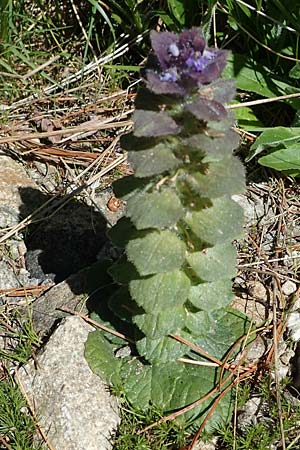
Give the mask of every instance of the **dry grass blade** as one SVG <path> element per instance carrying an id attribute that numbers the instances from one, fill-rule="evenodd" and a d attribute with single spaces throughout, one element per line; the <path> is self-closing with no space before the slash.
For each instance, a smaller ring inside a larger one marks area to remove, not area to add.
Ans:
<path id="1" fill-rule="evenodd" d="M 25 75 L 21 77 L 23 81 L 31 77 L 40 71 L 44 69 L 55 62 L 60 59 L 60 55 L 54 55 L 56 56 L 52 56 L 49 60 L 30 71 Z"/>
<path id="2" fill-rule="evenodd" d="M 76 311 L 73 311 L 68 308 L 63 307 L 65 308 L 58 308 L 58 310 L 80 317 L 88 323 L 104 331 L 121 338 L 129 342 L 134 342 L 134 341 L 125 335 L 114 330 L 99 323 L 85 315 Z"/>
<path id="3" fill-rule="evenodd" d="M 70 75 L 56 83 L 44 89 L 39 93 L 15 102 L 9 106 L 5 107 L 5 110 L 14 110 L 26 105 L 30 104 L 43 96 L 52 94 L 52 93 L 65 88 L 67 86 L 83 79 L 93 72 L 98 71 L 100 67 L 113 61 L 128 52 L 131 46 L 141 42 L 144 37 L 148 32 L 148 30 L 142 34 L 137 35 L 136 37 L 121 45 L 117 43 L 115 46 L 115 50 L 106 56 L 102 56 L 92 63 L 88 64 L 79 70 L 75 73 Z M 129 35 L 127 34 L 120 37 L 122 39 L 128 39 Z M 71 89 L 68 89 L 68 92 L 71 92 Z"/>
<path id="4" fill-rule="evenodd" d="M 36 286 L 25 286 L 21 287 L 13 288 L 0 289 L 0 295 L 5 295 L 8 297 L 21 297 L 34 296 L 38 296 L 40 295 L 54 285 L 38 285 Z"/>
<path id="5" fill-rule="evenodd" d="M 202 349 L 198 346 L 192 343 L 186 339 L 179 336 L 178 335 L 170 334 L 169 336 L 178 341 L 189 347 L 201 355 L 210 360 L 216 364 L 220 367 L 223 367 L 224 363 L 218 359 L 208 353 Z M 232 371 L 231 364 L 226 363 L 225 366 L 226 369 Z"/>
<path id="6" fill-rule="evenodd" d="M 1 435 L 0 433 L 0 443 L 8 450 L 12 450 L 12 448 L 5 440 Z"/>
<path id="7" fill-rule="evenodd" d="M 227 384 L 237 371 L 237 367 L 241 368 L 240 363 L 232 367 L 231 364 L 225 363 L 214 357 L 196 345 L 181 337 L 176 335 L 170 334 L 169 336 L 178 341 L 188 346 L 208 359 L 210 359 L 215 364 L 220 367 L 225 367 L 230 372 L 226 378 L 218 381 L 215 387 L 204 396 L 183 408 L 167 416 L 162 417 L 161 419 L 146 427 L 137 433 L 139 434 L 143 433 L 162 423 L 173 420 L 198 406 L 221 390 Z M 215 409 L 218 403 L 221 399 L 238 381 L 247 377 L 251 376 L 256 369 L 255 364 L 253 367 L 245 368 L 245 372 L 241 375 L 238 374 L 235 380 L 228 386 L 221 393 L 214 402 L 212 406 L 213 410 L 210 409 L 209 416 L 205 420 L 205 424 Z M 244 340 L 248 335 L 243 336 Z M 238 344 L 240 346 L 240 339 Z"/>
<path id="8" fill-rule="evenodd" d="M 275 381 L 276 399 L 278 410 L 278 414 L 280 429 L 282 450 L 286 450 L 286 446 L 284 430 L 282 411 L 281 397 L 280 392 L 280 385 L 278 373 L 279 373 L 278 354 L 278 347 L 277 324 L 277 308 L 276 304 L 277 300 L 277 286 L 276 281 L 273 285 L 273 325 L 274 323 L 273 330 L 273 336 L 274 358 L 274 375 Z"/>
<path id="9" fill-rule="evenodd" d="M 187 450 L 193 450 L 194 445 L 195 445 L 204 429 L 207 422 L 214 412 L 216 408 L 221 400 L 226 394 L 228 392 L 238 383 L 244 379 L 250 377 L 255 369 L 252 369 L 237 377 L 218 395 L 202 423 L 199 429 L 195 435 L 190 445 Z"/>
<path id="10" fill-rule="evenodd" d="M 270 98 L 261 99 L 247 102 L 230 105 L 227 106 L 227 109 L 230 110 L 239 108 L 246 107 L 254 106 L 279 101 L 285 100 L 293 98 L 297 98 L 300 97 L 300 93 L 291 93 L 293 94 L 289 94 Z"/>
<path id="11" fill-rule="evenodd" d="M 46 138 L 46 137 L 69 134 L 70 135 L 77 133 L 81 133 L 91 131 L 97 131 L 101 130 L 114 128 L 127 127 L 132 125 L 132 121 L 124 121 L 109 123 L 105 123 L 101 121 L 97 122 L 98 123 L 93 122 L 93 124 L 89 125 L 82 126 L 82 125 L 71 128 L 66 128 L 62 130 L 57 130 L 46 132 L 22 134 L 20 135 L 3 138 L 0 139 L 0 145 L 8 143 L 26 141 L 34 139 Z"/>

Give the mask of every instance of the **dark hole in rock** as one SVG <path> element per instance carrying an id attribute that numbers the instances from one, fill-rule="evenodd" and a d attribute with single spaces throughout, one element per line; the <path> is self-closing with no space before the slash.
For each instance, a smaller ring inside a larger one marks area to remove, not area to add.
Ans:
<path id="1" fill-rule="evenodd" d="M 50 204 L 52 209 L 46 213 L 42 211 L 39 218 L 46 217 L 37 223 L 30 226 L 24 238 L 27 249 L 26 260 L 26 266 L 32 277 L 36 278 L 41 282 L 49 278 L 57 283 L 65 279 L 70 275 L 90 265 L 96 261 L 97 255 L 107 240 L 106 233 L 106 221 L 101 213 L 79 201 L 72 199 L 57 212 L 52 214 L 67 197 L 58 197 Z M 45 204 L 51 197 L 31 188 L 20 188 L 20 193 L 23 203 L 20 212 L 21 220 L 40 206 Z"/>

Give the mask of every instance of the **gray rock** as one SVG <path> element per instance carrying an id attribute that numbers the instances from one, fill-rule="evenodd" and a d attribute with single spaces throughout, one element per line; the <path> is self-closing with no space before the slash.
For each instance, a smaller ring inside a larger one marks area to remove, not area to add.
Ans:
<path id="1" fill-rule="evenodd" d="M 266 409 L 261 398 L 259 397 L 251 397 L 246 403 L 243 408 L 238 411 L 238 426 L 241 431 L 244 431 L 252 425 L 256 425 L 259 419 L 263 417 Z"/>
<path id="2" fill-rule="evenodd" d="M 19 218 L 18 212 L 16 210 L 12 209 L 12 207 L 6 204 L 2 204 L 1 206 L 0 204 L 0 228 L 5 228 L 12 227 L 18 224 Z"/>
<path id="3" fill-rule="evenodd" d="M 264 323 L 268 317 L 269 312 L 267 306 L 260 302 L 254 299 L 242 298 L 236 295 L 231 305 L 232 307 L 242 312 L 255 322 L 256 325 L 258 326 Z"/>
<path id="4" fill-rule="evenodd" d="M 268 346 L 267 342 L 265 341 L 258 335 L 254 341 L 250 343 L 246 350 L 246 363 L 257 364 L 258 364 L 260 359 L 263 357 L 267 350 L 267 346 Z"/>
<path id="5" fill-rule="evenodd" d="M 45 431 L 50 442 L 55 450 L 110 450 L 112 446 L 112 436 L 120 421 L 116 399 L 111 396 L 107 387 L 98 376 L 92 373 L 84 357 L 84 351 L 85 343 L 89 333 L 93 328 L 77 317 L 68 317 L 56 330 L 48 341 L 42 354 L 37 356 L 37 370 L 33 361 L 19 370 L 19 377 L 26 392 L 35 408 L 41 426 Z"/>
<path id="6" fill-rule="evenodd" d="M 27 189 L 36 190 L 37 186 L 27 175 L 22 166 L 11 158 L 0 152 L 0 190 L 1 194 L 0 205 L 2 217 L 0 223 L 2 228 L 3 227 L 15 225 L 18 223 L 18 214 L 22 205 L 23 207 L 23 200 L 19 189 Z"/>
<path id="7" fill-rule="evenodd" d="M 18 282 L 17 278 L 12 269 L 5 261 L 0 261 L 0 289 L 5 289 L 9 288 L 18 287 Z"/>
<path id="8" fill-rule="evenodd" d="M 297 284 L 290 280 L 287 280 L 282 286 L 282 291 L 286 296 L 290 296 L 291 294 L 295 293 L 297 289 Z"/>
<path id="9" fill-rule="evenodd" d="M 263 302 L 265 302 L 267 299 L 267 291 L 265 287 L 260 281 L 256 280 L 254 281 L 250 281 L 248 284 L 248 290 L 250 295 L 256 299 L 258 299 Z"/>
<path id="10" fill-rule="evenodd" d="M 85 306 L 85 301 L 87 296 L 86 291 L 87 275 L 87 271 L 84 270 L 70 277 L 66 280 L 52 287 L 44 294 L 35 300 L 33 304 L 33 323 L 35 331 L 42 337 L 47 336 L 55 324 L 58 320 L 64 318 L 67 314 L 59 310 L 59 308 L 67 308 L 73 311 L 78 310 L 84 314 L 88 312 Z"/>
<path id="11" fill-rule="evenodd" d="M 241 194 L 242 195 L 233 195 L 232 197 L 234 201 L 235 201 L 243 208 L 244 212 L 245 222 L 246 226 L 251 226 L 257 224 L 258 221 L 261 220 L 265 213 L 263 201 L 258 197 L 256 195 L 254 200 L 245 195 Z"/>
<path id="12" fill-rule="evenodd" d="M 104 190 L 101 190 L 98 194 L 97 191 L 93 199 L 93 203 L 96 207 L 102 214 L 105 218 L 108 224 L 112 226 L 124 215 L 125 211 L 125 203 L 122 201 L 120 206 L 116 211 L 109 209 L 109 203 L 111 198 L 115 196 L 114 195 L 113 188 L 109 187 Z"/>

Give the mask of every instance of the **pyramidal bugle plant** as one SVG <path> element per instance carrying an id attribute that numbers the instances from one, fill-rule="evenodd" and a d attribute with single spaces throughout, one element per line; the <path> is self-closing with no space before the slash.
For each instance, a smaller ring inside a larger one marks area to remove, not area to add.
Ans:
<path id="1" fill-rule="evenodd" d="M 102 297 L 99 301 L 99 312 L 93 318 L 128 335 L 132 354 L 121 358 L 115 356 L 118 347 L 124 346 L 122 339 L 98 330 L 90 334 L 86 348 L 86 357 L 92 369 L 112 384 L 120 388 L 134 406 L 144 410 L 154 403 L 163 413 L 177 410 L 196 401 L 212 390 L 218 378 L 218 368 L 207 365 L 196 365 L 183 362 L 181 358 L 204 362 L 208 360 L 173 337 L 179 336 L 198 346 L 220 360 L 224 358 L 236 340 L 246 332 L 249 325 L 244 315 L 230 307 L 233 298 L 232 283 L 236 268 L 236 253 L 232 241 L 242 235 L 243 211 L 231 196 L 244 192 L 244 167 L 232 151 L 238 147 L 239 139 L 233 128 L 234 118 L 225 105 L 235 97 L 235 81 L 219 78 L 226 64 L 227 51 L 207 47 L 201 29 L 194 28 L 178 33 L 151 31 L 152 52 L 143 73 L 144 85 L 137 94 L 133 118 L 134 126 L 132 132 L 122 137 L 121 144 L 126 151 L 135 173 L 113 184 L 117 196 L 127 202 L 127 214 L 108 232 L 114 244 L 125 249 L 122 257 L 110 267 L 109 272 L 115 284 L 109 299 Z M 210 397 L 178 419 L 188 426 L 201 422 L 214 398 Z M 230 391 L 221 401 L 207 424 L 208 429 L 230 417 Z"/>

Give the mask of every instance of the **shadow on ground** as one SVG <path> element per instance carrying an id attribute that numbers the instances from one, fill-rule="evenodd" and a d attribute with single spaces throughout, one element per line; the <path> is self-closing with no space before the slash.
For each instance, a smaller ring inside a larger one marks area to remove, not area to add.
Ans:
<path id="1" fill-rule="evenodd" d="M 71 275 L 95 263 L 98 255 L 107 240 L 106 233 L 106 221 L 101 213 L 75 199 L 71 199 L 67 203 L 63 204 L 69 197 L 58 197 L 49 204 L 50 210 L 45 214 L 45 208 L 39 216 L 41 220 L 31 225 L 25 234 L 24 239 L 27 248 L 26 261 L 26 266 L 32 278 L 37 278 L 40 283 L 50 279 L 56 283 L 63 281 Z M 49 202 L 51 196 L 44 194 L 38 190 L 31 188 L 19 188 L 23 204 L 20 210 L 20 220 L 35 212 L 37 208 Z"/>

